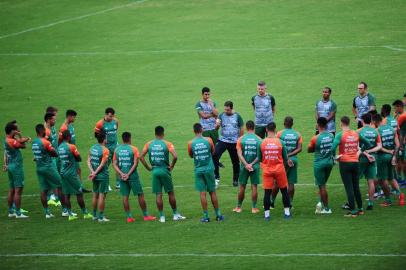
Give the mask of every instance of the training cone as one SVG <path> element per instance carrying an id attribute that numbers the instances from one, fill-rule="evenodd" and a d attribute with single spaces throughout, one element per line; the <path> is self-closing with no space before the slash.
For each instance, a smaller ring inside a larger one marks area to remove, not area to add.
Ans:
<path id="1" fill-rule="evenodd" d="M 404 193 L 401 193 L 399 196 L 399 204 L 400 206 L 404 206 L 405 204 L 404 198 L 404 196 L 405 198 Z"/>

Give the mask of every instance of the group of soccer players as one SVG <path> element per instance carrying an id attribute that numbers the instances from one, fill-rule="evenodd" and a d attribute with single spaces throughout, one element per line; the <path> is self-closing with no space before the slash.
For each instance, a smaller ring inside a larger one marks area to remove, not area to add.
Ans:
<path id="1" fill-rule="evenodd" d="M 74 123 L 77 113 L 73 110 L 67 110 L 65 120 L 57 133 L 55 126 L 58 109 L 48 106 L 44 116 L 44 123 L 35 126 L 37 137 L 33 139 L 23 136 L 16 121 L 8 122 L 5 128 L 6 133 L 3 170 L 8 172 L 9 182 L 8 205 L 9 217 L 27 218 L 26 211 L 21 208 L 21 197 L 24 185 L 24 173 L 21 149 L 31 142 L 41 194 L 41 199 L 46 219 L 55 217 L 49 210 L 49 203 L 63 207 L 62 215 L 73 221 L 79 216 L 71 210 L 70 196 L 75 194 L 84 218 L 106 222 L 110 221 L 104 214 L 107 192 L 112 189 L 109 184 L 109 166 L 113 167 L 116 173 L 116 187 L 122 195 L 127 222 L 134 222 L 129 203 L 130 192 L 137 196 L 145 221 L 156 220 L 148 212 L 140 179 L 137 170 L 140 161 L 152 176 L 152 191 L 155 195 L 160 222 L 166 221 L 163 209 L 163 191 L 168 194 L 169 203 L 173 212 L 173 221 L 186 219 L 178 211 L 171 173 L 177 161 L 177 154 L 173 144 L 165 140 L 164 128 L 160 126 L 155 127 L 155 138 L 144 145 L 141 154 L 131 143 L 131 132 L 122 132 L 122 145 L 118 141 L 118 122 L 113 108 L 106 108 L 104 117 L 96 123 L 94 133 L 97 143 L 90 148 L 86 163 L 90 171 L 89 179 L 93 182 L 92 213 L 88 212 L 82 194 L 88 191 L 83 186 L 81 169 L 79 165 L 82 158 L 76 146 Z M 247 183 L 250 179 L 252 192 L 251 197 L 252 203 L 251 212 L 255 214 L 261 212 L 257 206 L 258 188 L 261 176 L 264 193 L 263 203 L 265 220 L 270 220 L 270 209 L 274 207 L 277 194 L 281 191 L 285 218 L 291 218 L 291 209 L 298 177 L 298 155 L 302 150 L 302 135 L 293 129 L 294 119 L 288 115 L 284 120 L 284 129 L 278 132 L 274 120 L 276 103 L 274 97 L 268 93 L 265 81 L 257 83 L 257 94 L 251 99 L 256 121 L 246 121 L 245 126 L 241 115 L 234 110 L 232 101 L 224 102 L 224 112 L 220 113 L 210 97 L 210 88 L 202 88 L 202 99 L 195 105 L 200 121 L 193 125 L 194 137 L 188 144 L 188 154 L 194 160 L 196 189 L 199 193 L 203 214 L 200 222 L 210 222 L 206 195 L 209 193 L 217 221 L 224 220 L 215 191 L 220 185 L 220 168 L 225 166 L 220 162 L 222 154 L 227 150 L 232 161 L 233 175 L 232 184 L 239 187 L 236 206 L 232 211 L 241 213 Z M 381 187 L 385 200 L 382 206 L 391 206 L 391 187 L 399 198 L 399 203 L 404 205 L 404 197 L 396 180 L 405 175 L 404 150 L 406 134 L 406 114 L 403 110 L 404 102 L 400 100 L 394 101 L 395 117 L 391 117 L 391 105 L 383 104 L 381 114 L 376 113 L 375 98 L 368 91 L 366 83 L 362 82 L 358 85 L 359 95 L 353 100 L 353 110 L 359 128 L 356 132 L 350 129 L 350 117 L 341 117 L 341 131 L 336 135 L 335 122 L 337 107 L 331 97 L 332 90 L 326 86 L 322 91 L 322 97 L 316 104 L 317 130 L 307 149 L 309 153 L 315 152 L 314 171 L 315 183 L 319 188 L 320 201 L 316 206 L 316 214 L 331 214 L 326 185 L 334 164 L 338 162 L 348 201 L 345 206 L 349 211 L 345 216 L 356 217 L 364 213 L 359 183 L 360 177 L 365 176 L 368 181 L 368 191 L 369 197 L 367 210 L 372 210 L 376 192 Z"/>

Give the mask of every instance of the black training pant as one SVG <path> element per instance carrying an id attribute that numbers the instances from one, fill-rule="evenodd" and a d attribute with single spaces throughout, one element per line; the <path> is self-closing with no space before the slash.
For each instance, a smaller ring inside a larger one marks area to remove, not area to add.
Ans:
<path id="1" fill-rule="evenodd" d="M 215 169 L 215 175 L 216 179 L 220 179 L 219 168 L 219 161 L 223 153 L 227 150 L 230 156 L 232 162 L 233 168 L 233 181 L 238 181 L 240 167 L 239 160 L 236 147 L 236 143 L 227 143 L 219 140 L 216 144 L 214 153 L 213 158 Z"/>

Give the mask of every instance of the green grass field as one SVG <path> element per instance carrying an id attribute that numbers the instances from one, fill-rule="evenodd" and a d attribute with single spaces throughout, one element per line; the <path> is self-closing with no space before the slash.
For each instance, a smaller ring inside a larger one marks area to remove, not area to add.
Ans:
<path id="1" fill-rule="evenodd" d="M 293 219 L 284 221 L 280 194 L 270 223 L 264 223 L 262 214 L 251 215 L 249 198 L 243 205 L 243 213 L 235 214 L 230 210 L 235 206 L 237 189 L 231 186 L 231 163 L 227 155 L 223 155 L 222 186 L 218 191 L 220 206 L 227 220 L 222 223 L 199 224 L 201 211 L 198 194 L 193 187 L 193 165 L 187 154 L 187 141 L 193 137 L 192 124 L 198 120 L 193 106 L 200 98 L 200 91 L 203 86 L 210 86 L 214 100 L 220 105 L 230 98 L 245 121 L 254 118 L 249 99 L 256 93 L 257 80 L 264 79 L 277 102 L 276 122 L 279 129 L 286 114 L 294 117 L 296 129 L 301 132 L 306 146 L 314 132 L 314 104 L 321 95 L 321 87 L 328 85 L 333 89 L 333 98 L 338 106 L 338 116 L 350 115 L 357 84 L 361 80 L 367 81 L 380 106 L 402 97 L 405 90 L 406 54 L 406 2 L 401 0 L 382 1 L 250 0 L 186 1 L 174 0 L 124 1 L 97 1 L 1 0 L 0 5 L 0 84 L 1 128 L 10 120 L 17 119 L 24 134 L 34 137 L 34 126 L 42 121 L 45 108 L 50 104 L 59 108 L 57 127 L 62 123 L 65 110 L 71 108 L 79 112 L 75 124 L 78 146 L 83 156 L 94 142 L 93 129 L 96 121 L 102 118 L 106 107 L 113 106 L 121 123 L 119 132 L 132 131 L 134 144 L 140 148 L 153 137 L 153 128 L 160 124 L 166 128 L 166 138 L 174 143 L 180 159 L 173 173 L 179 209 L 188 219 L 183 222 L 149 223 L 141 221 L 141 214 L 135 197 L 131 201 L 137 223 L 126 224 L 120 196 L 116 191 L 109 193 L 106 204 L 106 213 L 111 220 L 109 224 L 96 224 L 86 220 L 68 221 L 59 215 L 51 220 L 45 220 L 39 197 L 39 188 L 30 148 L 23 151 L 26 180 L 22 207 L 29 210 L 30 219 L 24 220 L 9 219 L 6 214 L 7 174 L 1 174 L 0 197 L 0 269 L 94 269 L 172 268 L 177 269 L 271 269 L 404 269 L 406 262 L 406 208 L 397 205 L 384 210 L 377 205 L 373 211 L 355 219 L 344 218 L 340 206 L 345 200 L 344 190 L 336 167 L 329 182 L 330 200 L 333 212 L 332 216 L 314 216 L 314 208 L 318 197 L 313 183 L 312 155 L 305 153 L 299 155 L 299 181 L 294 202 Z M 143 168 L 139 168 L 150 212 L 157 215 L 154 199 L 150 189 L 150 174 Z M 165 211 L 170 218 L 171 212 L 165 196 Z M 361 180 L 363 196 L 367 192 L 365 182 Z M 85 199 L 90 210 L 90 194 Z M 88 173 L 86 165 L 82 164 L 84 175 Z M 80 211 L 73 199 L 74 210 Z"/>

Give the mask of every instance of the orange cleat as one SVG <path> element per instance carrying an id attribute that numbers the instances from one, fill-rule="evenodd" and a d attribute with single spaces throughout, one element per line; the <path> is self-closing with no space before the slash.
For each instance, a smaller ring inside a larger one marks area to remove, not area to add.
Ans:
<path id="1" fill-rule="evenodd" d="M 130 223 L 135 222 L 135 219 L 131 217 L 128 217 L 127 219 L 127 223 Z"/>
<path id="2" fill-rule="evenodd" d="M 151 221 L 156 220 L 156 217 L 154 216 L 144 216 L 143 220 L 144 218 L 144 221 Z"/>

